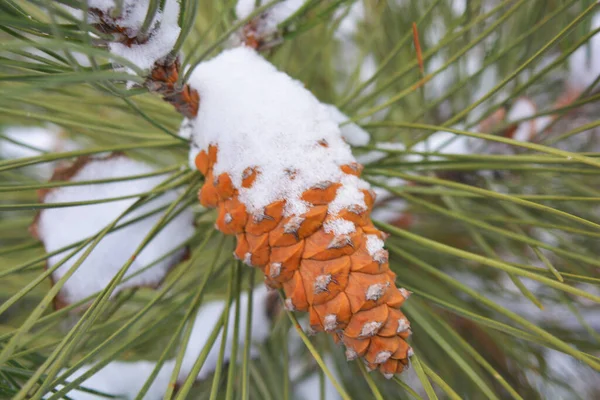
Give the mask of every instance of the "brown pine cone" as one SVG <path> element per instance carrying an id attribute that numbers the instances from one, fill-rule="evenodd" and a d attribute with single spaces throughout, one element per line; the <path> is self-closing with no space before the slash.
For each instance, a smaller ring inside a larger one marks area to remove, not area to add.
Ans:
<path id="1" fill-rule="evenodd" d="M 238 193 L 228 173 L 213 176 L 213 167 L 217 161 L 218 147 L 211 145 L 207 151 L 200 151 L 195 160 L 196 167 L 205 177 L 205 183 L 198 195 L 201 205 L 219 209 L 216 227 L 225 234 L 236 235 L 237 245 L 234 253 L 236 257 L 251 266 L 260 268 L 264 272 L 266 284 L 273 288 L 283 288 L 286 296 L 285 305 L 287 309 L 310 312 L 310 329 L 315 332 L 325 331 L 331 334 L 336 342 L 345 344 L 347 360 L 361 357 L 369 369 L 379 368 L 388 379 L 408 366 L 412 350 L 405 340 L 411 333 L 409 321 L 399 309 L 409 294 L 408 290 L 396 288 L 395 275 L 389 268 L 388 253 L 383 247 L 384 233 L 375 228 L 369 217 L 375 199 L 372 190 L 362 190 L 367 208 L 352 207 L 344 209 L 335 215 L 330 214 L 329 207 L 342 183 L 324 182 L 304 192 L 300 198 L 312 205 L 304 215 L 284 216 L 285 200 L 275 201 L 264 208 L 261 213 L 251 215 L 238 197 Z M 249 168 L 243 173 L 242 188 L 251 188 L 259 172 L 256 168 Z M 340 167 L 345 174 L 360 176 L 362 166 L 355 163 Z"/>

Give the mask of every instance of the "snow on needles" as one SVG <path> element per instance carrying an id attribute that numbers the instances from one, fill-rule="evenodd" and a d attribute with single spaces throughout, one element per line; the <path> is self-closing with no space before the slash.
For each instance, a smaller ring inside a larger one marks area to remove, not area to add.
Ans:
<path id="1" fill-rule="evenodd" d="M 113 361 L 83 382 L 79 386 L 127 399 L 134 399 L 156 366 L 156 362 L 146 361 L 129 362 Z M 198 311 L 185 353 L 178 378 L 179 383 L 183 382 L 191 371 L 195 362 L 211 334 L 212 330 L 220 318 L 225 308 L 225 301 L 215 301 L 202 306 Z M 252 292 L 253 307 L 251 327 L 252 339 L 252 346 L 249 352 L 252 358 L 258 357 L 257 343 L 262 343 L 268 338 L 271 326 L 267 305 L 269 293 L 265 285 L 261 285 Z M 169 360 L 164 363 L 146 394 L 143 398 L 147 400 L 162 399 L 168 386 L 175 364 L 175 360 Z M 212 347 L 196 379 L 204 379 L 216 369 L 221 345 L 222 333 L 220 333 Z M 231 355 L 231 348 L 233 343 L 235 318 L 235 300 L 230 307 L 227 341 L 224 357 L 224 362 L 229 362 Z M 239 326 L 245 329 L 246 324 L 248 300 L 248 293 L 243 291 L 240 295 L 240 315 Z M 67 395 L 74 400 L 85 400 L 98 399 L 99 396 L 81 391 L 71 390 Z M 67 380 L 72 381 L 92 368 L 92 365 L 86 365 L 76 370 Z M 244 352 L 245 334 L 238 334 L 238 351 Z M 60 389 L 64 386 L 60 385 L 55 388 Z M 240 354 L 238 361 L 242 359 Z"/>
<path id="2" fill-rule="evenodd" d="M 587 43 L 579 47 L 569 58 L 569 75 L 568 77 L 570 85 L 577 90 L 582 91 L 594 82 L 600 73 L 600 59 L 599 55 L 600 49 L 600 34 L 596 33 Z M 590 31 L 600 27 L 600 14 L 596 13 L 592 18 L 592 22 L 590 27 Z"/>
<path id="3" fill-rule="evenodd" d="M 330 113 L 331 118 L 339 125 L 343 139 L 352 146 L 364 146 L 368 144 L 370 140 L 370 134 L 358 125 L 355 123 L 345 123 L 351 119 L 339 110 L 336 106 L 324 103 Z M 189 140 L 192 136 L 193 122 L 185 117 L 180 126 L 179 136 Z M 190 169 L 195 169 L 195 159 L 200 150 L 196 143 L 192 141 L 190 142 L 189 163 Z"/>
<path id="4" fill-rule="evenodd" d="M 148 30 L 148 39 L 143 43 L 136 43 L 130 44 L 115 42 L 108 43 L 111 52 L 128 60 L 143 70 L 150 69 L 155 62 L 170 54 L 181 30 L 178 24 L 180 6 L 178 0 L 166 0 L 163 9 L 156 12 Z M 145 20 L 151 0 L 123 0 L 121 15 L 115 21 L 118 26 L 123 29 L 128 38 L 134 38 L 138 36 Z M 111 15 L 116 5 L 116 0 L 88 0 L 88 8 L 98 10 L 107 15 Z M 99 22 L 99 18 L 94 13 L 90 13 L 91 22 Z"/>
<path id="5" fill-rule="evenodd" d="M 354 223 L 350 221 L 342 219 L 335 219 L 330 221 L 325 222 L 324 227 L 326 233 L 332 233 L 336 236 L 349 234 L 356 231 Z"/>
<path id="6" fill-rule="evenodd" d="M 340 128 L 342 136 L 346 142 L 353 146 L 364 146 L 368 144 L 370 140 L 370 136 L 368 132 L 355 123 L 346 123 L 351 119 L 339 110 L 335 105 L 325 104 L 329 111 L 331 117 L 336 123 L 341 124 L 345 123 L 344 125 L 340 125 Z"/>
<path id="7" fill-rule="evenodd" d="M 384 246 L 384 242 L 376 235 L 367 235 L 367 250 L 368 252 L 371 256 L 375 255 L 378 251 L 382 250 Z"/>
<path id="8" fill-rule="evenodd" d="M 302 215 L 310 205 L 300 199 L 303 192 L 325 182 L 341 182 L 343 186 L 338 191 L 337 197 L 329 207 L 336 205 L 337 210 L 330 209 L 332 215 L 346 206 L 355 205 L 365 208 L 364 196 L 359 189 L 367 189 L 370 185 L 354 176 L 344 174 L 340 167 L 355 161 L 349 145 L 344 141 L 339 127 L 327 106 L 323 105 L 299 82 L 280 71 L 250 48 L 241 47 L 225 51 L 213 59 L 201 64 L 193 71 L 189 83 L 191 87 L 199 92 L 202 102 L 197 118 L 193 122 L 192 140 L 196 149 L 207 150 L 209 145 L 216 145 L 218 149 L 217 161 L 212 174 L 228 173 L 239 192 L 239 197 L 251 214 L 261 213 L 264 207 L 277 200 L 286 199 L 285 215 Z M 258 177 L 251 188 L 243 188 L 241 184 L 244 171 L 250 167 L 258 169 Z"/>
<path id="9" fill-rule="evenodd" d="M 183 381 L 188 375 L 212 332 L 213 327 L 217 324 L 225 308 L 226 303 L 221 301 L 206 304 L 200 309 L 196 318 L 191 335 L 182 364 L 179 381 Z M 251 324 L 252 343 L 263 343 L 270 335 L 271 323 L 268 313 L 267 303 L 270 290 L 263 284 L 255 288 L 252 294 L 252 300 L 253 308 Z M 207 357 L 205 362 L 196 379 L 204 379 L 215 370 L 219 356 L 222 338 L 222 330 L 221 330 Z M 236 315 L 235 310 L 235 300 L 230 307 L 224 361 L 230 360 L 234 336 L 234 327 Z M 245 330 L 247 318 L 248 300 L 247 290 L 240 295 L 240 313 L 239 322 L 240 332 Z M 238 350 L 243 351 L 245 338 L 241 332 L 238 336 L 239 343 Z M 256 358 L 260 354 L 253 344 L 250 350 L 251 358 Z M 242 357 L 237 357 L 239 362 Z"/>
<path id="10" fill-rule="evenodd" d="M 7 159 L 14 159 L 38 156 L 44 152 L 56 151 L 61 146 L 60 132 L 58 127 L 49 125 L 48 127 L 30 126 L 15 126 L 7 127 L 3 130 L 2 134 L 6 137 L 15 141 L 11 142 L 5 139 L 0 142 L 0 157 Z M 15 143 L 15 142 L 21 143 L 22 145 Z"/>
<path id="11" fill-rule="evenodd" d="M 307 0 L 284 0 L 275 4 L 263 13 L 260 18 L 257 18 L 257 24 L 256 28 L 257 32 L 260 36 L 266 36 L 275 33 L 278 25 L 289 18 L 305 4 Z M 241 20 L 246 18 L 257 8 L 265 5 L 273 0 L 238 0 L 235 10 L 236 12 L 236 16 Z"/>
<path id="12" fill-rule="evenodd" d="M 296 375 L 300 378 L 298 380 L 294 386 L 294 396 L 300 400 L 311 400 L 321 398 L 321 389 L 319 371 L 313 372 L 306 376 L 304 369 L 296 368 L 291 371 L 291 379 L 295 381 Z M 325 376 L 324 391 L 325 395 L 324 398 L 328 400 L 337 400 L 342 398 L 329 378 Z M 338 382 L 341 381 L 335 365 L 335 363 L 331 355 L 327 354 L 323 359 L 328 368 Z"/>
<path id="13" fill-rule="evenodd" d="M 552 122 L 553 118 L 550 116 L 542 116 L 518 123 L 517 127 L 512 135 L 512 138 L 519 141 L 526 142 L 531 141 L 537 133 L 542 131 Z M 531 117 L 537 113 L 537 108 L 533 102 L 526 98 L 518 98 L 515 102 L 506 116 L 507 121 L 516 121 L 525 118 Z"/>
<path id="14" fill-rule="evenodd" d="M 163 214 L 159 212 L 109 234 L 102 239 L 61 289 L 60 300 L 69 303 L 78 301 L 104 289 L 123 266 Z M 135 202 L 137 198 L 123 200 L 82 206 L 50 208 L 40 211 L 36 233 L 49 253 L 98 233 Z M 45 204 L 98 200 L 147 192 L 165 180 L 165 175 L 111 183 L 62 187 L 51 190 L 44 199 Z M 126 277 L 150 265 L 185 242 L 193 233 L 193 215 L 189 209 L 185 209 L 172 220 L 148 243 L 129 268 Z M 115 178 L 149 173 L 153 171 L 152 167 L 121 155 L 89 160 L 70 180 L 74 182 Z M 127 287 L 156 285 L 160 283 L 170 267 L 184 255 L 186 249 L 181 249 L 155 263 L 152 267 L 120 284 L 115 292 Z M 178 195 L 176 191 L 171 191 L 139 207 L 120 220 L 119 225 L 172 202 Z M 85 247 L 51 274 L 55 282 L 65 275 L 87 248 Z M 48 260 L 48 268 L 53 267 L 69 253 L 63 252 L 52 256 Z"/>
<path id="15" fill-rule="evenodd" d="M 104 394 L 126 399 L 134 399 L 141 389 L 148 378 L 152 373 L 156 365 L 156 362 L 145 361 L 129 362 L 117 361 L 113 361 L 84 381 L 79 385 L 83 388 L 94 390 Z M 144 397 L 145 400 L 157 400 L 162 399 L 168 386 L 174 365 L 174 361 L 169 361 L 164 363 Z M 77 400 L 95 400 L 107 397 L 92 393 L 76 390 L 70 390 L 67 395 L 70 399 Z M 76 370 L 67 380 L 71 382 L 91 369 L 94 365 L 84 365 Z M 63 385 L 59 385 L 55 387 L 58 391 L 63 388 Z M 67 370 L 62 370 L 61 374 L 65 372 Z"/>
<path id="16" fill-rule="evenodd" d="M 62 137 L 60 127 L 51 124 L 45 126 L 9 126 L 4 128 L 2 132 L 5 138 L 0 141 L 0 158 L 5 159 L 15 159 L 38 156 L 46 152 L 54 152 L 75 150 L 77 147 L 76 143 Z M 57 162 L 48 162 L 31 165 L 24 169 L 28 173 L 41 180 L 46 180 L 51 177 L 53 166 Z"/>

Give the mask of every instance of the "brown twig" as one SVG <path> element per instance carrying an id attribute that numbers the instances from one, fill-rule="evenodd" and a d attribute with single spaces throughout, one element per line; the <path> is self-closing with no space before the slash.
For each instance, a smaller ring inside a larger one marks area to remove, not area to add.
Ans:
<path id="1" fill-rule="evenodd" d="M 421 48 L 420 44 L 418 31 L 417 26 L 415 22 L 412 23 L 413 36 L 414 44 L 416 52 L 419 68 L 421 75 L 424 76 L 425 74 L 423 59 Z"/>

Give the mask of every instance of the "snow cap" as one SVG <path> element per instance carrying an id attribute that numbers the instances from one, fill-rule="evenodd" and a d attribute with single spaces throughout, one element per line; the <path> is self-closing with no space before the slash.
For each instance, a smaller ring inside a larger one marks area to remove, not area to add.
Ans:
<path id="1" fill-rule="evenodd" d="M 225 51 L 213 59 L 198 65 L 191 75 L 189 85 L 197 91 L 203 100 L 198 115 L 192 122 L 192 151 L 207 151 L 210 144 L 218 148 L 217 160 L 212 174 L 216 177 L 223 173 L 228 173 L 234 186 L 239 192 L 239 198 L 251 214 L 260 214 L 267 205 L 279 200 L 286 200 L 285 215 L 300 215 L 306 212 L 310 205 L 301 199 L 301 195 L 308 189 L 327 183 L 343 183 L 331 205 L 330 213 L 334 215 L 344 207 L 355 205 L 365 209 L 364 195 L 360 189 L 368 189 L 369 185 L 355 176 L 344 173 L 340 166 L 355 162 L 350 147 L 344 140 L 336 119 L 332 117 L 330 108 L 323 104 L 298 81 L 279 71 L 270 63 L 250 48 L 241 47 Z M 246 168 L 255 168 L 259 172 L 251 188 L 242 188 L 242 178 Z"/>

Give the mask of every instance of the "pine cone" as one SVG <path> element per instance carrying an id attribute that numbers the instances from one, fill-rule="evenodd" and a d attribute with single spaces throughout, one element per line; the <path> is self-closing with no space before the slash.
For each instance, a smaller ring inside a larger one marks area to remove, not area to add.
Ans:
<path id="1" fill-rule="evenodd" d="M 331 334 L 336 342 L 345 344 L 347 360 L 361 357 L 369 369 L 379 368 L 388 379 L 408 366 L 412 350 L 405 340 L 410 334 L 410 324 L 399 308 L 410 293 L 395 286 L 396 275 L 389 268 L 387 251 L 383 249 L 384 233 L 375 228 L 369 217 L 375 198 L 373 191 L 362 190 L 367 209 L 347 208 L 333 216 L 328 212 L 328 204 L 333 201 L 342 183 L 324 182 L 304 192 L 301 198 L 311 204 L 309 211 L 300 216 L 283 216 L 285 200 L 276 201 L 265 207 L 262 213 L 251 215 L 238 197 L 238 193 L 228 173 L 213 176 L 213 167 L 217 161 L 218 147 L 211 145 L 196 156 L 195 165 L 205 177 L 205 182 L 198 195 L 201 205 L 219 209 L 216 227 L 225 234 L 236 235 L 237 245 L 234 253 L 236 257 L 251 266 L 260 268 L 264 272 L 266 284 L 272 288 L 283 288 L 286 296 L 285 305 L 289 310 L 306 311 L 310 313 L 310 329 L 315 332 L 325 331 Z M 242 187 L 250 188 L 260 172 L 250 166 L 243 174 Z M 355 163 L 341 166 L 343 173 L 359 176 L 363 167 Z M 335 226 L 348 221 L 351 228 L 341 235 Z"/>

